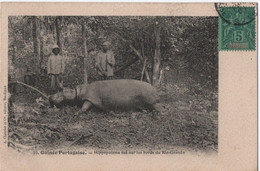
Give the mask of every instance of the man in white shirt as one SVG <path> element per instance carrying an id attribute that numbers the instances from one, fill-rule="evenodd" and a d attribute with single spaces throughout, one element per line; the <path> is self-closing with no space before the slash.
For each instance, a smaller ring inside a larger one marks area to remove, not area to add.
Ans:
<path id="1" fill-rule="evenodd" d="M 65 66 L 64 60 L 62 56 L 60 54 L 59 56 L 60 50 L 58 45 L 54 45 L 52 49 L 53 54 L 49 57 L 47 67 L 48 74 L 50 75 L 51 79 L 51 89 L 55 91 L 57 86 L 59 90 L 63 89 L 63 81 L 62 76 L 64 72 Z"/>
<path id="2" fill-rule="evenodd" d="M 102 51 L 99 52 L 96 57 L 96 67 L 99 75 L 105 80 L 109 79 L 113 79 L 113 70 L 115 63 L 114 55 L 112 51 L 112 50 L 109 49 L 110 43 L 108 42 L 104 42 L 102 45 Z"/>

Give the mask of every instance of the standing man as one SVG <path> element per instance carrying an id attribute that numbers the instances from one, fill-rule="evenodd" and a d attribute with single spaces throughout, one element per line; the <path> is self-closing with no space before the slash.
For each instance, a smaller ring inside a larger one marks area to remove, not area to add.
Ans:
<path id="1" fill-rule="evenodd" d="M 109 47 L 110 47 L 110 43 L 109 42 L 105 42 L 102 44 L 102 48 L 101 52 L 98 53 L 96 57 L 96 67 L 98 71 L 98 74 L 105 80 L 109 80 L 113 79 L 113 70 L 115 63 L 114 55 L 112 51 Z"/>
<path id="2" fill-rule="evenodd" d="M 62 56 L 60 54 L 59 56 L 60 50 L 58 45 L 54 45 L 52 49 L 52 53 L 54 53 L 49 57 L 47 67 L 48 75 L 50 75 L 51 81 L 51 88 L 54 92 L 55 91 L 57 86 L 59 90 L 62 90 L 63 88 L 63 81 L 62 76 L 64 72 L 65 66 L 64 60 Z"/>

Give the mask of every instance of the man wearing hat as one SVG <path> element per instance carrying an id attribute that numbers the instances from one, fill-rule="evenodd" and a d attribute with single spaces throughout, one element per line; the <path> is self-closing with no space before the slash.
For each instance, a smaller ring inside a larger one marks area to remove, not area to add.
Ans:
<path id="1" fill-rule="evenodd" d="M 110 45 L 110 43 L 106 41 L 102 45 L 102 50 L 97 54 L 96 59 L 96 67 L 99 75 L 105 80 L 109 79 L 113 79 L 113 70 L 115 63 L 114 55 L 112 51 L 112 50 L 109 49 Z"/>
<path id="2" fill-rule="evenodd" d="M 49 76 L 50 74 L 51 82 L 51 88 L 54 92 L 55 91 L 57 86 L 60 91 L 63 87 L 63 84 L 62 75 L 64 71 L 65 67 L 65 64 L 62 56 L 60 54 L 59 56 L 60 50 L 58 45 L 54 45 L 52 48 L 52 52 L 53 54 L 49 57 L 47 65 L 47 69 Z"/>

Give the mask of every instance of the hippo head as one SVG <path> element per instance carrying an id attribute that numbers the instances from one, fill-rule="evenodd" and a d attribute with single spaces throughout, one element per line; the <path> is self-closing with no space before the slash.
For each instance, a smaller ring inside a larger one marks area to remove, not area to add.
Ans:
<path id="1" fill-rule="evenodd" d="M 58 93 L 51 95 L 49 98 L 50 107 L 54 107 L 54 104 L 56 106 L 60 106 L 64 99 L 63 94 L 63 92 L 58 92 Z"/>
<path id="2" fill-rule="evenodd" d="M 67 88 L 63 88 L 63 91 L 57 93 L 52 95 L 49 97 L 50 107 L 54 107 L 54 104 L 56 107 L 60 107 L 66 102 L 74 101 L 76 97 L 75 92 L 75 90 L 73 89 Z"/>

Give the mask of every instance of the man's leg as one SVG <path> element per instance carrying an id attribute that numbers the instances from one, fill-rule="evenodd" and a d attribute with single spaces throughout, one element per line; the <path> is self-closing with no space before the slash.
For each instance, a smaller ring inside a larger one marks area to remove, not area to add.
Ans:
<path id="1" fill-rule="evenodd" d="M 62 74 L 58 74 L 60 75 L 57 75 L 57 84 L 60 90 L 64 89 L 63 88 L 63 81 Z"/>
<path id="2" fill-rule="evenodd" d="M 56 83 L 55 75 L 53 73 L 51 76 L 51 90 L 53 90 L 54 92 L 55 88 L 55 81 Z"/>

